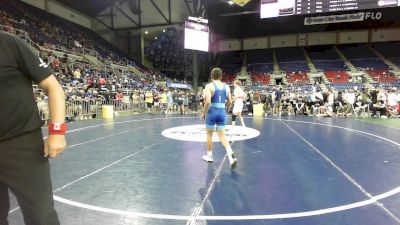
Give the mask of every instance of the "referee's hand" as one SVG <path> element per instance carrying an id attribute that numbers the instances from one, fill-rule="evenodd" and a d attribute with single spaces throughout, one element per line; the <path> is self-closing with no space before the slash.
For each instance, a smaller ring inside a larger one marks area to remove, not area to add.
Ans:
<path id="1" fill-rule="evenodd" d="M 66 146 L 66 142 L 65 137 L 64 135 L 50 135 L 45 139 L 44 146 L 44 156 L 48 158 L 54 158 L 56 157 L 63 152 Z"/>

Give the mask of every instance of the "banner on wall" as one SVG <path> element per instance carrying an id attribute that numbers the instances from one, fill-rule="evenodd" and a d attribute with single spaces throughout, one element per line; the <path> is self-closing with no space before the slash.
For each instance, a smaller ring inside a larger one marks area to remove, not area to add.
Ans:
<path id="1" fill-rule="evenodd" d="M 167 87 L 169 88 L 184 89 L 191 89 L 191 84 L 179 83 L 167 82 Z"/>
<path id="2" fill-rule="evenodd" d="M 327 24 L 336 23 L 353 22 L 362 21 L 370 19 L 375 20 L 379 20 L 383 17 L 381 12 L 358 12 L 360 13 L 345 14 L 337 15 L 323 16 L 313 17 L 309 17 L 305 18 L 304 25 L 310 25 Z"/>

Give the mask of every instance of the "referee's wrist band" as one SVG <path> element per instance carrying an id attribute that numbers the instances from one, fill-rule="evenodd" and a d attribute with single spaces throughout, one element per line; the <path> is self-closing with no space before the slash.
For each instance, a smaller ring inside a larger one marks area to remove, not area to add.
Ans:
<path id="1" fill-rule="evenodd" d="M 67 128 L 67 127 L 66 123 L 63 123 L 51 122 L 48 127 L 49 135 L 65 135 Z"/>

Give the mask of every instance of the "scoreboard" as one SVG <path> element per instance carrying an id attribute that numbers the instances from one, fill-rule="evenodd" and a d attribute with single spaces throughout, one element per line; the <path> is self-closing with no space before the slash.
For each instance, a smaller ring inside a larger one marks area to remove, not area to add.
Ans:
<path id="1" fill-rule="evenodd" d="M 184 49 L 188 49 L 202 51 L 208 52 L 209 48 L 209 26 L 205 24 L 198 23 L 196 22 L 186 21 L 185 24 Z"/>
<path id="2" fill-rule="evenodd" d="M 261 0 L 261 18 L 269 18 L 274 17 L 305 14 L 324 13 L 345 11 L 352 10 L 360 10 L 371 9 L 400 6 L 400 0 Z"/>

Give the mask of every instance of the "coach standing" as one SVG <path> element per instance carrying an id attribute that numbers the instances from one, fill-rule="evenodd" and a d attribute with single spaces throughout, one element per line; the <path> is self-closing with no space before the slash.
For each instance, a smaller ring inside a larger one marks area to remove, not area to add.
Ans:
<path id="1" fill-rule="evenodd" d="M 7 218 L 10 208 L 8 190 L 14 193 L 23 214 L 26 225 L 58 225 L 59 223 L 52 196 L 52 188 L 48 158 L 54 158 L 64 150 L 66 145 L 65 134 L 66 126 L 64 122 L 65 116 L 65 107 L 63 90 L 55 78 L 48 69 L 48 65 L 34 53 L 28 47 L 22 40 L 10 34 L 0 32 L 0 225 L 8 225 Z M 48 95 L 51 120 L 49 127 L 49 135 L 47 140 L 43 141 L 41 129 L 42 124 L 33 95 L 32 82 L 37 83 Z"/>

